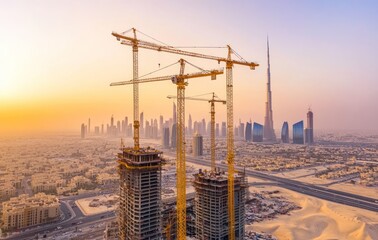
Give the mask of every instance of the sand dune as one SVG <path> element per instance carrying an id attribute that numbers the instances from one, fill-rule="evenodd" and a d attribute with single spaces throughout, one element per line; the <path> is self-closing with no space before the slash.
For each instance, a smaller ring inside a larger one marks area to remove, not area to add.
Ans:
<path id="1" fill-rule="evenodd" d="M 247 227 L 250 230 L 272 234 L 281 240 L 291 239 L 306 240 L 314 239 L 315 240 L 332 240 L 336 239 L 355 240 L 378 240 L 378 213 L 368 211 L 329 202 L 282 189 L 283 195 L 287 198 L 295 202 L 303 208 L 295 211 L 290 215 L 281 216 L 274 220 L 257 223 Z"/>

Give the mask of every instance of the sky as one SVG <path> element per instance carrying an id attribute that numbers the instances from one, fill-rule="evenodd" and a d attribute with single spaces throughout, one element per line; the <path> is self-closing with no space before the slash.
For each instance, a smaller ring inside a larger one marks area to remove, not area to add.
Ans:
<path id="1" fill-rule="evenodd" d="M 0 134 L 15 134 L 70 131 L 79 133 L 81 123 L 86 123 L 90 117 L 92 126 L 109 123 L 111 115 L 117 120 L 132 116 L 132 86 L 109 87 L 110 82 L 132 80 L 132 47 L 122 45 L 111 35 L 111 31 L 122 32 L 134 27 L 147 35 L 173 46 L 210 46 L 223 47 L 228 44 L 246 60 L 256 62 L 261 65 L 253 71 L 243 66 L 235 66 L 233 70 L 234 82 L 234 123 L 249 121 L 264 122 L 266 94 L 266 40 L 269 35 L 270 48 L 274 127 L 280 131 L 283 121 L 288 121 L 290 125 L 300 120 L 305 120 L 308 107 L 314 112 L 314 125 L 316 129 L 333 130 L 352 130 L 361 129 L 378 132 L 378 69 L 376 65 L 378 34 L 378 1 L 327 0 L 309 1 L 245 1 L 241 0 L 231 1 L 200 0 L 184 1 L 107 1 L 103 0 L 59 1 L 15 1 L 0 1 Z M 172 101 L 165 96 L 176 94 L 176 87 L 169 81 L 140 85 L 140 109 L 144 114 L 146 121 L 164 115 L 166 119 L 172 116 Z M 139 54 L 139 75 L 143 75 L 178 61 L 181 57 L 204 69 L 225 67 L 217 62 L 140 49 Z M 214 92 L 221 98 L 225 100 L 225 74 L 215 81 L 205 78 L 190 79 L 186 91 L 186 96 L 194 96 Z M 194 120 L 209 119 L 210 106 L 205 102 L 186 101 L 186 118 L 191 114 Z M 226 48 L 196 49 L 189 50 L 225 57 L 227 52 Z M 216 108 L 216 118 L 218 122 L 226 120 L 226 107 L 219 104 Z M 180 66 L 176 65 L 152 76 L 178 74 Z M 184 69 L 189 73 L 199 71 L 188 66 Z M 142 34 L 138 34 L 139 39 L 154 41 Z"/>

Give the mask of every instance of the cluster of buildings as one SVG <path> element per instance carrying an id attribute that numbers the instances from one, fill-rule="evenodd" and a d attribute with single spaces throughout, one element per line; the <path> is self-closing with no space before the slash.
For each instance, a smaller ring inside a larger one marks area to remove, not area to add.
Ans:
<path id="1" fill-rule="evenodd" d="M 116 164 L 114 160 L 115 150 L 119 144 L 117 140 L 104 142 L 102 139 L 92 139 L 89 141 L 82 141 L 77 138 L 65 137 L 63 136 L 52 139 L 37 139 L 33 138 L 19 139 L 13 139 L 3 143 L 0 149 L 0 157 L 5 160 L 0 161 L 0 202 L 4 203 L 0 205 L 0 227 L 6 230 L 16 229 L 43 223 L 54 219 L 51 210 L 49 210 L 47 217 L 38 215 L 38 221 L 26 220 L 31 216 L 35 217 L 35 215 L 29 215 L 29 208 L 27 203 L 40 204 L 38 211 L 46 207 L 50 209 L 52 200 L 58 195 L 67 195 L 76 194 L 88 191 L 100 191 L 103 189 L 116 189 L 118 185 L 119 177 L 115 170 Z M 26 204 L 14 204 L 17 202 Z M 24 215 L 20 215 L 22 211 Z"/>
<path id="2" fill-rule="evenodd" d="M 60 211 L 59 207 L 60 205 L 59 201 L 57 197 L 53 195 L 47 195 L 43 193 L 38 193 L 31 197 L 27 194 L 23 194 L 17 197 L 13 197 L 8 201 L 2 203 L 2 224 L 1 228 L 6 231 L 17 229 L 20 229 L 45 223 L 53 221 L 58 219 L 60 215 Z"/>

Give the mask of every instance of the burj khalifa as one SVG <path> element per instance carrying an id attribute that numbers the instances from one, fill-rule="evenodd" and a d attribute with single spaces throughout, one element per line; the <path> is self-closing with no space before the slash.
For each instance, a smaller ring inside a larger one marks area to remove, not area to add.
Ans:
<path id="1" fill-rule="evenodd" d="M 271 83 L 270 64 L 269 44 L 269 40 L 267 40 L 267 60 L 268 64 L 267 71 L 267 93 L 266 112 L 265 116 L 264 133 L 264 140 L 267 141 L 274 141 L 276 140 L 276 136 L 274 131 L 273 122 L 272 101 Z"/>

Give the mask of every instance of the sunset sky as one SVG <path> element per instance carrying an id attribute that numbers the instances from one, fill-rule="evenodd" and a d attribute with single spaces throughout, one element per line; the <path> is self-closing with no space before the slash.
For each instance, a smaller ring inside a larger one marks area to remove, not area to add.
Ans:
<path id="1" fill-rule="evenodd" d="M 378 2 L 373 0 L 359 1 L 338 0 L 298 1 L 202 1 L 198 0 L 186 1 L 100 1 L 94 0 L 68 1 L 0 1 L 0 134 L 70 131 L 80 132 L 80 124 L 92 118 L 92 126 L 108 123 L 112 113 L 117 121 L 125 116 L 132 117 L 132 86 L 110 87 L 111 82 L 132 79 L 132 47 L 122 45 L 111 35 L 112 31 L 122 32 L 134 27 L 144 33 L 173 46 L 223 46 L 230 44 L 245 60 L 258 62 L 260 66 L 254 72 L 243 66 L 234 66 L 234 94 L 235 122 L 250 120 L 263 123 L 265 111 L 266 91 L 266 41 L 268 34 L 270 43 L 274 126 L 280 131 L 283 121 L 288 121 L 290 125 L 299 120 L 305 120 L 307 109 L 311 106 L 315 117 L 314 128 L 331 130 L 348 129 L 364 129 L 378 132 L 378 69 L 376 60 L 378 55 Z M 170 81 L 140 85 L 140 110 L 144 112 L 146 121 L 163 115 L 167 118 L 172 116 L 172 101 L 165 96 L 177 94 L 175 85 Z M 139 71 L 142 75 L 177 61 L 182 56 L 140 49 Z M 204 78 L 190 80 L 186 93 L 187 97 L 214 91 L 220 97 L 225 99 L 225 74 L 214 81 Z M 186 113 L 191 113 L 194 120 L 209 119 L 209 105 L 204 102 L 187 102 Z M 182 57 L 206 70 L 225 66 L 212 61 Z M 192 49 L 214 55 L 226 57 L 226 48 L 213 49 Z M 221 105 L 216 107 L 218 121 L 225 121 L 225 107 Z M 177 65 L 154 76 L 178 73 L 179 69 Z M 194 68 L 187 67 L 186 72 L 197 72 Z M 151 40 L 141 34 L 140 39 Z"/>

